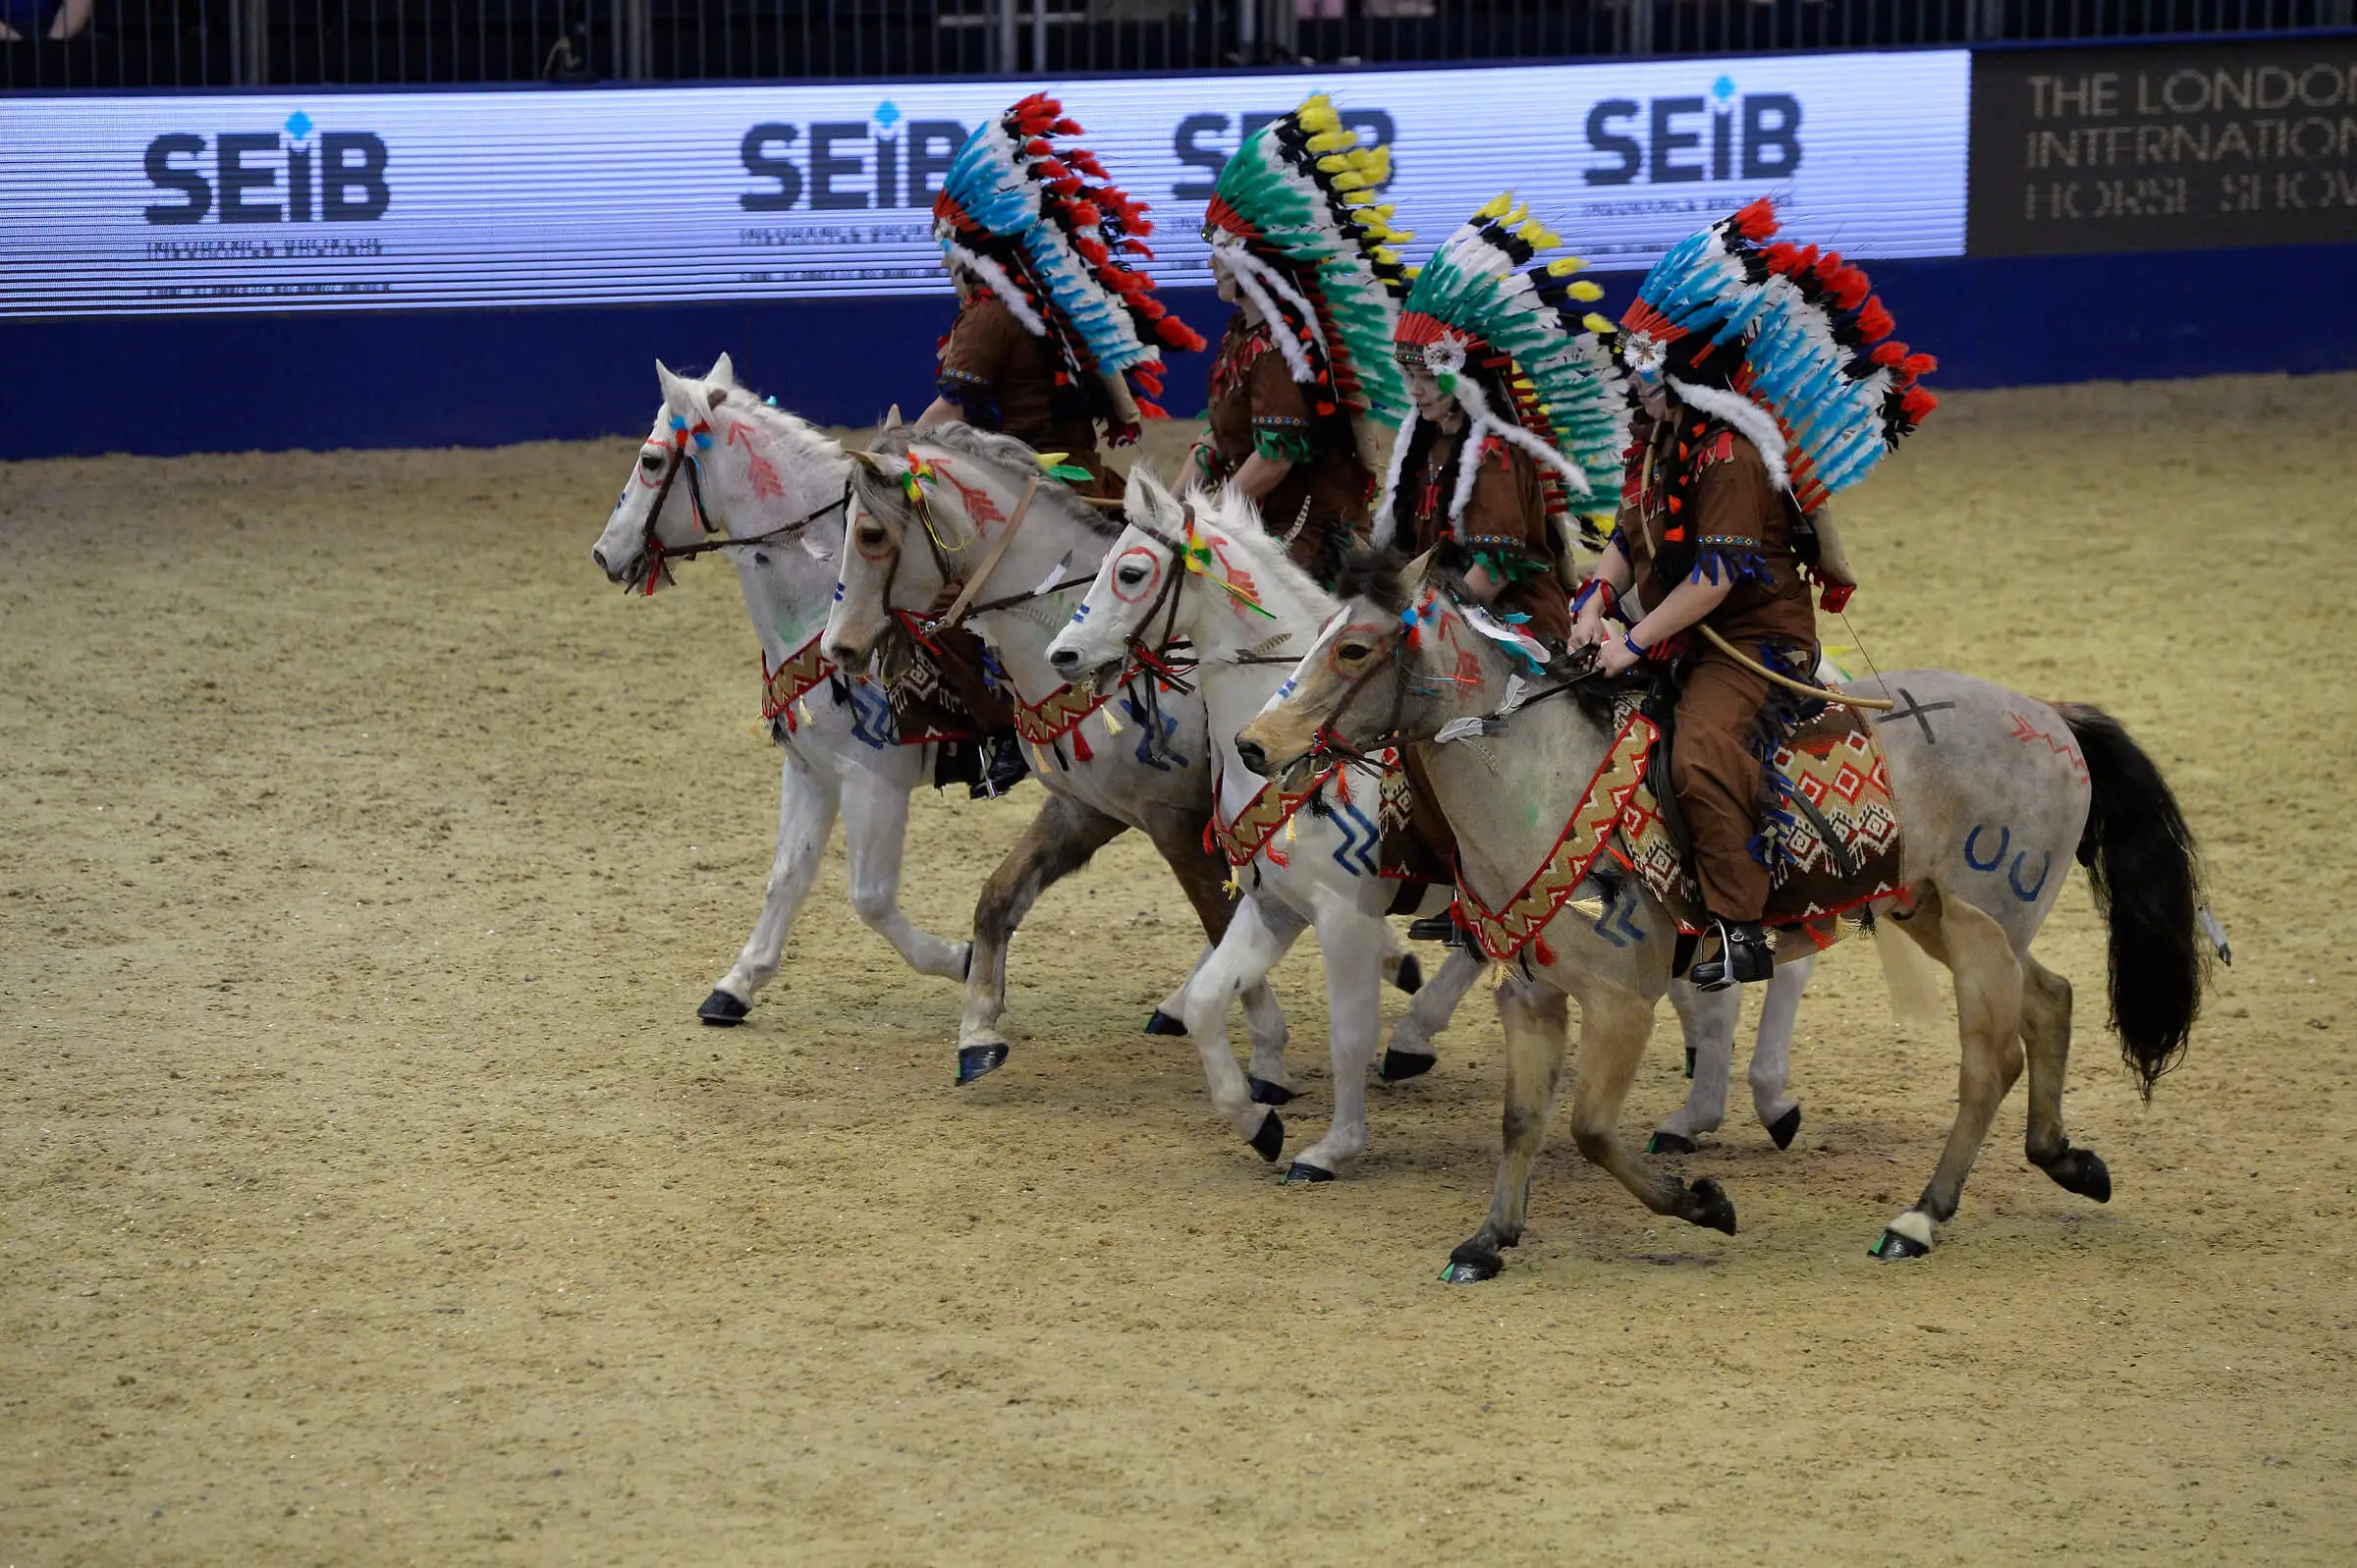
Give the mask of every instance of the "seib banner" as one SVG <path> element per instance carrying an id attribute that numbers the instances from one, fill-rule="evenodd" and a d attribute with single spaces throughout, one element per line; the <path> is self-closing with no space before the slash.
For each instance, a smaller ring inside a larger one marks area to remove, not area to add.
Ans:
<path id="1" fill-rule="evenodd" d="M 946 289 L 928 216 L 942 174 L 966 133 L 1034 85 L 967 81 L 610 90 L 38 98 L 0 104 L 0 314 L 562 305 L 918 293 Z M 1942 52 L 1287 76 L 1101 80 L 1040 84 L 1063 99 L 1117 182 L 1155 208 L 1158 279 L 1171 286 L 1208 283 L 1198 228 L 1216 174 L 1242 135 L 1322 87 L 1364 139 L 1392 147 L 1396 173 L 1387 193 L 1424 253 L 1498 190 L 1510 187 L 1595 263 L 1633 269 L 1677 239 L 1761 193 L 1780 197 L 1797 232 L 1864 258 L 1962 253 L 1970 57 Z"/>

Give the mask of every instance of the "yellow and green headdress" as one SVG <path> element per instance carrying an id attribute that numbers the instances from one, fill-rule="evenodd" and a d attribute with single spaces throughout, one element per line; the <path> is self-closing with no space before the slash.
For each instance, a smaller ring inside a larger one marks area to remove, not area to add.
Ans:
<path id="1" fill-rule="evenodd" d="M 1585 263 L 1568 255 L 1533 265 L 1541 253 L 1563 244 L 1507 192 L 1485 204 L 1415 275 L 1395 333 L 1395 351 L 1400 363 L 1431 371 L 1463 408 L 1470 424 L 1449 515 L 1456 518 L 1468 504 L 1484 439 L 1496 437 L 1529 452 L 1545 474 L 1550 514 L 1608 517 L 1616 506 L 1630 423 L 1625 383 L 1607 343 L 1613 324 L 1585 308 L 1603 294 L 1595 284 L 1575 277 Z M 1399 432 L 1378 515 L 1378 533 L 1388 526 L 1414 422 L 1412 412 Z"/>
<path id="2" fill-rule="evenodd" d="M 1308 390 L 1315 412 L 1366 414 L 1388 425 L 1404 416 L 1408 402 L 1389 346 L 1407 278 L 1393 244 L 1410 238 L 1390 226 L 1394 209 L 1374 198 L 1391 174 L 1388 149 L 1361 146 L 1356 133 L 1344 127 L 1324 94 L 1248 135 L 1222 171 L 1205 219 L 1204 234 L 1265 319 L 1294 380 Z"/>

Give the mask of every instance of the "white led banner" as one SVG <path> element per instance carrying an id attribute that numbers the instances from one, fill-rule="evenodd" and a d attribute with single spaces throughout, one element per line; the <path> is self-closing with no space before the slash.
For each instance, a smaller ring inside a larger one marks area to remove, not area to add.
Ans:
<path id="1" fill-rule="evenodd" d="M 1034 84 L 945 81 L 636 89 L 21 98 L 0 101 L 0 315 L 650 303 L 928 292 L 945 289 L 926 209 L 963 135 Z M 1396 172 L 1388 193 L 1423 250 L 1508 186 L 1597 264 L 1637 268 L 1682 235 L 1759 194 L 1777 194 L 1800 235 L 1864 258 L 1963 253 L 1970 58 L 1958 50 L 1515 68 L 1077 81 L 1051 84 L 1118 183 L 1156 209 L 1159 279 L 1176 287 L 1207 283 L 1197 228 L 1217 169 L 1244 132 L 1322 88 L 1365 138 L 1392 146 Z"/>

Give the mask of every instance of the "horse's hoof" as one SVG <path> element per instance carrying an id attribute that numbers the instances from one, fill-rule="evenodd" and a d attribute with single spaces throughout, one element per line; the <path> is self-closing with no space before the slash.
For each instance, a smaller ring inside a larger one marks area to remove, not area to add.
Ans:
<path id="1" fill-rule="evenodd" d="M 1718 1230 L 1729 1235 L 1737 1234 L 1736 1215 L 1731 1202 L 1718 1182 L 1706 1177 L 1691 1183 L 1687 1190 L 1688 1201 L 1684 1217 L 1697 1225 Z"/>
<path id="2" fill-rule="evenodd" d="M 1398 1083 L 1420 1076 L 1432 1070 L 1438 1060 L 1436 1054 L 1404 1053 L 1388 1048 L 1380 1065 L 1379 1075 L 1385 1083 Z"/>
<path id="3" fill-rule="evenodd" d="M 1450 1262 L 1440 1278 L 1444 1283 L 1464 1284 L 1483 1282 L 1495 1278 L 1502 1269 L 1503 1261 L 1499 1251 L 1485 1242 L 1475 1239 L 1461 1244 L 1453 1251 Z"/>
<path id="4" fill-rule="evenodd" d="M 1693 1140 L 1683 1135 L 1667 1131 L 1655 1131 L 1647 1146 L 1647 1154 L 1683 1156 L 1696 1154 L 1698 1147 Z"/>
<path id="5" fill-rule="evenodd" d="M 1274 1163 L 1283 1147 L 1284 1137 L 1284 1125 L 1276 1110 L 1269 1110 L 1259 1128 L 1249 1140 L 1250 1147 L 1266 1162 Z"/>
<path id="6" fill-rule="evenodd" d="M 1327 1183 L 1337 1179 L 1335 1173 L 1296 1160 L 1288 1167 L 1281 1182 L 1286 1185 Z"/>
<path id="7" fill-rule="evenodd" d="M 740 1023 L 749 1012 L 749 1004 L 724 990 L 716 988 L 698 1008 L 697 1016 L 704 1025 L 718 1027 L 733 1027 Z"/>
<path id="8" fill-rule="evenodd" d="M 997 1069 L 1008 1059 L 1010 1049 L 1004 1042 L 959 1048 L 958 1054 L 957 1085 L 964 1086 Z"/>
<path id="9" fill-rule="evenodd" d="M 1885 1262 L 1915 1259 L 1927 1256 L 1931 1249 L 1930 1244 L 1902 1234 L 1895 1229 L 1886 1228 L 1877 1243 L 1869 1249 L 1869 1256 Z"/>
<path id="10" fill-rule="evenodd" d="M 2090 1150 L 2067 1149 L 2061 1158 L 2047 1167 L 2048 1173 L 2056 1182 L 2066 1190 L 2099 1203 L 2108 1203 L 2111 1195 L 2111 1183 L 2106 1163 Z"/>
<path id="11" fill-rule="evenodd" d="M 1151 1015 L 1142 1031 L 1149 1036 L 1162 1036 L 1182 1037 L 1186 1032 L 1184 1024 L 1178 1019 L 1158 1007 Z"/>
<path id="12" fill-rule="evenodd" d="M 1394 984 L 1402 994 L 1413 996 L 1422 988 L 1423 980 L 1420 963 L 1416 955 L 1410 953 L 1402 956 L 1395 975 Z"/>
<path id="13" fill-rule="evenodd" d="M 1768 1131 L 1777 1148 L 1781 1151 L 1788 1149 L 1797 1134 L 1802 1122 L 1802 1108 L 1796 1106 L 1768 1126 Z"/>
<path id="14" fill-rule="evenodd" d="M 1252 1102 L 1270 1106 L 1281 1106 L 1288 1104 L 1296 1098 L 1296 1092 L 1282 1085 L 1250 1075 L 1247 1079 Z"/>

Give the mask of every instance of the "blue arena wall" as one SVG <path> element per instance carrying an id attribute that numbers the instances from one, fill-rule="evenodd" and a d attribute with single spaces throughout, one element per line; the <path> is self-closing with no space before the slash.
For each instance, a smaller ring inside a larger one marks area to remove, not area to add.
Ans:
<path id="1" fill-rule="evenodd" d="M 727 350 L 744 381 L 809 417 L 830 423 L 866 424 L 896 401 L 910 413 L 928 398 L 932 354 L 950 309 L 947 299 L 904 297 L 640 308 L 258 315 L 83 317 L 0 324 L 0 458 L 369 447 L 477 446 L 642 433 L 655 408 L 654 359 L 688 369 Z M 2357 371 L 2357 243 L 2262 248 L 1875 262 L 1871 271 L 1904 337 L 1940 356 L 1937 390 L 2229 373 Z M 1170 407 L 1200 409 L 1207 355 L 1180 355 L 1173 367 Z M 1206 335 L 1217 334 L 1226 308 L 1205 292 L 1174 294 L 1172 303 Z M 127 394 L 149 416 L 130 430 L 119 417 L 84 421 L 75 411 L 122 406 Z M 1613 311 L 1628 298 L 1634 277 L 1601 275 Z"/>

